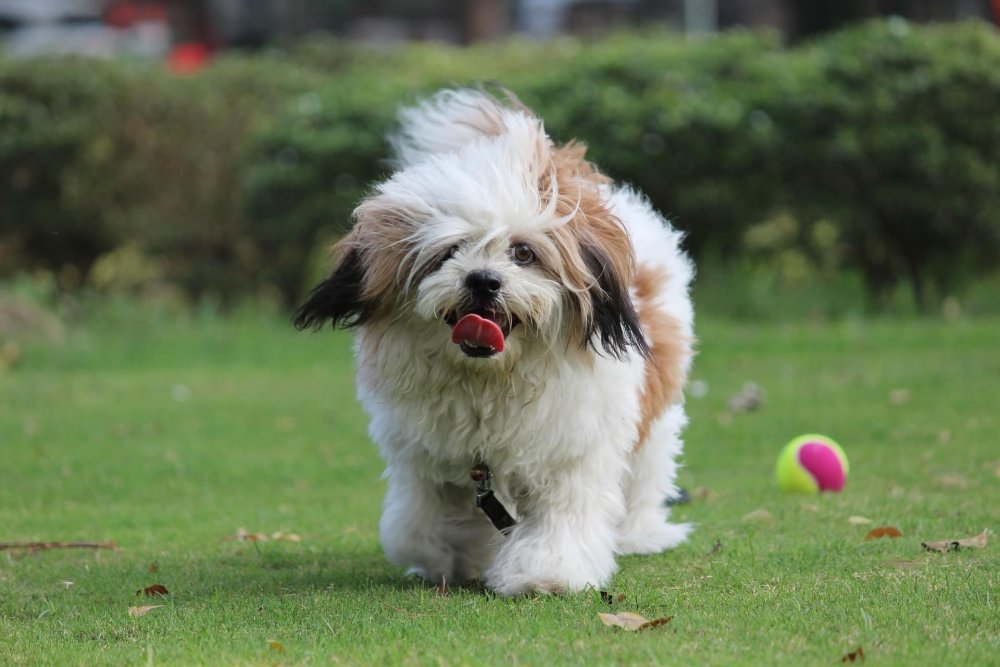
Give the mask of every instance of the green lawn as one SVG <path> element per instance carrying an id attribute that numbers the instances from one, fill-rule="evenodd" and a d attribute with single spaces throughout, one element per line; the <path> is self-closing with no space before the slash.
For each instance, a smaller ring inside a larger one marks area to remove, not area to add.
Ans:
<path id="1" fill-rule="evenodd" d="M 609 591 L 625 598 L 609 607 L 597 593 L 500 600 L 476 588 L 439 592 L 404 576 L 381 555 L 376 528 L 383 488 L 377 454 L 366 438 L 366 420 L 355 401 L 348 339 L 344 334 L 302 334 L 269 317 L 248 315 L 230 320 L 124 322 L 92 326 L 56 346 L 27 345 L 21 363 L 0 377 L 0 541 L 112 540 L 119 551 L 0 551 L 0 664 L 281 664 L 285 663 L 526 664 L 833 664 L 861 645 L 871 664 L 996 664 L 1000 655 L 1000 441 L 1000 322 L 863 322 L 801 326 L 702 321 L 695 379 L 707 384 L 708 394 L 688 400 L 691 419 L 682 481 L 695 499 L 676 514 L 699 525 L 690 542 L 662 556 L 624 558 Z M 834 436 L 851 456 L 851 476 L 844 494 L 819 497 L 784 496 L 775 489 L 771 468 L 784 441 L 810 430 Z M 611 610 L 674 619 L 640 634 L 602 626 L 597 613 Z M 921 541 L 972 536 L 987 527 L 994 532 L 985 549 L 942 554 L 923 552 Z M 749 380 L 766 389 L 767 402 L 758 412 L 729 414 L 726 400 Z M 238 531 L 296 533 L 302 541 L 239 542 L 225 539 Z M 867 531 L 881 524 L 900 528 L 902 538 L 864 541 Z M 135 590 L 158 583 L 170 590 L 166 597 L 136 597 Z M 163 604 L 142 617 L 129 617 L 129 606 Z M 772 521 L 743 518 L 759 508 L 771 513 Z M 851 515 L 869 517 L 872 525 L 852 525 Z"/>

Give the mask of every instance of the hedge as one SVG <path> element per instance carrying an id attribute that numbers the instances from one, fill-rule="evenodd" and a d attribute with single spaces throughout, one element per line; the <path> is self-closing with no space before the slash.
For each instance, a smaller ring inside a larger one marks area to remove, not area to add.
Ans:
<path id="1" fill-rule="evenodd" d="M 261 290 L 275 290 L 288 302 L 301 295 L 318 248 L 349 225 L 349 212 L 371 182 L 386 173 L 384 132 L 391 127 L 397 106 L 444 85 L 499 81 L 545 118 L 548 130 L 556 139 L 580 138 L 589 144 L 591 157 L 615 178 L 637 185 L 684 230 L 695 255 L 794 264 L 826 271 L 859 270 L 874 298 L 907 283 L 923 302 L 960 288 L 966 280 L 996 272 L 1000 241 L 1000 35 L 986 24 L 959 24 L 919 27 L 896 20 L 866 24 L 787 50 L 774 35 L 735 31 L 701 41 L 655 32 L 621 34 L 593 43 L 566 40 L 460 47 L 413 45 L 384 51 L 318 39 L 288 51 L 226 57 L 198 76 L 181 78 L 140 65 L 59 59 L 0 63 L 0 274 L 42 266 L 104 289 L 136 289 L 156 280 L 178 285 L 195 298 L 207 292 L 230 301 Z"/>

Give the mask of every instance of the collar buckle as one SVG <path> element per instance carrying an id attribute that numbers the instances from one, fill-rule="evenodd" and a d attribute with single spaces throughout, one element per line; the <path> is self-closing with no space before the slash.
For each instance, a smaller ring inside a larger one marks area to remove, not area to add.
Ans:
<path id="1" fill-rule="evenodd" d="M 480 509 L 486 514 L 497 530 L 505 535 L 517 523 L 495 495 L 491 487 L 492 474 L 488 466 L 481 462 L 476 462 L 470 470 L 470 477 L 476 485 L 476 507 Z"/>

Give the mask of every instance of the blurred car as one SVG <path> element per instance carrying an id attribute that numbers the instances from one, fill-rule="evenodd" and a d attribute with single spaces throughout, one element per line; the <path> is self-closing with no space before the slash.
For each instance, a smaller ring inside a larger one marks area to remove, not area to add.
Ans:
<path id="1" fill-rule="evenodd" d="M 167 52 L 170 42 L 170 29 L 164 12 L 161 20 L 153 16 L 148 20 L 140 20 L 126 26 L 108 24 L 104 11 L 105 2 L 98 0 L 0 0 L 0 47 L 7 56 L 32 56 L 46 54 L 75 54 L 98 57 L 109 57 L 125 54 L 159 58 Z"/>

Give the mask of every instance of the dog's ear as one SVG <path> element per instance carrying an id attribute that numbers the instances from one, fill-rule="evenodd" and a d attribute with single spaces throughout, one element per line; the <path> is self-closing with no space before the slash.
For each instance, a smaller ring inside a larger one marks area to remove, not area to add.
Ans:
<path id="1" fill-rule="evenodd" d="M 585 328 L 583 344 L 592 346 L 598 353 L 597 339 L 605 352 L 623 361 L 632 349 L 645 357 L 649 357 L 650 349 L 641 327 L 639 317 L 629 292 L 627 278 L 619 273 L 611 259 L 599 246 L 591 244 L 581 244 L 581 256 L 594 277 L 594 281 L 588 291 L 591 302 L 591 315 Z"/>
<path id="2" fill-rule="evenodd" d="M 365 275 L 361 248 L 354 246 L 346 249 L 340 261 L 330 276 L 315 287 L 293 317 L 293 325 L 300 330 L 308 328 L 321 329 L 328 320 L 334 326 L 352 327 L 363 323 L 371 316 L 374 309 L 373 303 L 363 297 Z"/>

